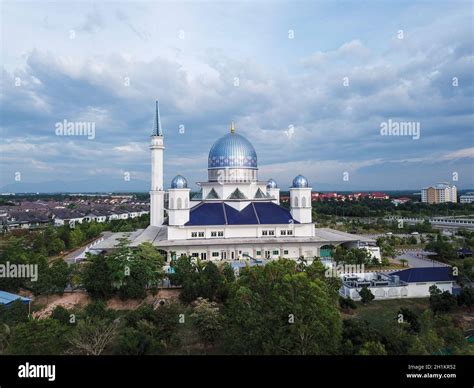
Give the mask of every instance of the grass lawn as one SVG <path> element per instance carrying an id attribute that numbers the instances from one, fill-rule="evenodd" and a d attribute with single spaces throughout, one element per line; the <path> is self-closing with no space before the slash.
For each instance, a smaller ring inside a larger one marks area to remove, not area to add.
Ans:
<path id="1" fill-rule="evenodd" d="M 425 310 L 429 308 L 429 298 L 416 298 L 412 299 L 384 300 L 377 301 L 373 301 L 370 303 L 365 305 L 360 302 L 357 302 L 357 308 L 352 316 L 353 318 L 362 319 L 367 321 L 376 328 L 380 329 L 391 323 L 395 323 L 400 308 L 408 308 L 418 314 L 420 314 Z"/>

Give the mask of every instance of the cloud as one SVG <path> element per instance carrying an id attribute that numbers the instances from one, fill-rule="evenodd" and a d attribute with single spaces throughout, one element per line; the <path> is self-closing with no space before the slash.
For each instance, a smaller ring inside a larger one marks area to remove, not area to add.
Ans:
<path id="1" fill-rule="evenodd" d="M 267 45 L 265 52 L 255 52 L 258 46 L 271 40 L 258 27 L 250 25 L 247 31 L 241 31 L 226 19 L 243 18 L 252 11 L 242 7 L 235 13 L 230 9 L 223 13 L 220 23 L 230 29 L 220 32 L 209 27 L 209 19 L 194 7 L 182 5 L 182 15 L 173 19 L 169 9 L 141 6 L 137 9 L 124 6 L 107 14 L 102 8 L 85 8 L 63 25 L 74 25 L 96 37 L 93 45 L 82 34 L 65 47 L 56 36 L 61 29 L 59 25 L 53 29 L 57 41 L 47 49 L 38 47 L 31 38 L 29 49 L 24 50 L 22 63 L 16 66 L 7 62 L 2 70 L 1 90 L 2 171 L 8 176 L 19 168 L 37 173 L 38 179 L 47 179 L 47 174 L 31 158 L 50 168 L 54 175 L 63 179 L 77 179 L 69 171 L 76 171 L 80 175 L 118 174 L 126 170 L 147 178 L 149 172 L 148 138 L 153 124 L 154 100 L 159 98 L 165 135 L 165 180 L 180 172 L 192 181 L 205 179 L 208 151 L 215 140 L 226 133 L 231 120 L 235 120 L 237 130 L 252 142 L 257 150 L 262 175 L 278 175 L 288 181 L 300 171 L 313 180 L 341 185 L 341 171 L 357 171 L 353 178 L 362 184 L 371 180 L 394 187 L 403 187 L 408 179 L 432 179 L 427 169 L 437 170 L 442 160 L 459 166 L 468 185 L 474 182 L 464 159 L 472 158 L 473 122 L 472 34 L 468 33 L 470 26 L 461 6 L 428 21 L 413 19 L 403 41 L 396 40 L 387 26 L 378 23 L 379 36 L 360 36 L 356 29 L 344 35 L 335 27 L 327 35 L 342 34 L 324 48 L 313 39 L 299 40 L 306 35 L 298 32 L 296 41 Z M 421 122 L 421 139 L 416 141 L 406 137 L 380 137 L 380 123 L 389 119 Z M 54 134 L 54 123 L 65 120 L 95 122 L 97 136 L 92 140 L 82 137 L 59 137 Z M 283 5 L 274 9 L 276 23 L 266 25 L 269 31 L 286 31 L 285 11 Z M 410 168 L 406 179 L 391 168 L 417 165 L 417 169 Z M 317 36 L 317 25 L 303 25 L 308 38 Z M 181 41 L 176 33 L 184 24 L 187 37 Z M 328 15 L 329 20 L 337 20 L 337 12 Z M 445 17 L 454 28 L 447 30 Z M 458 86 L 453 85 L 453 76 L 459 80 Z M 46 21 L 40 14 L 38 24 Z M 162 25 L 155 24 L 159 15 Z"/>
<path id="2" fill-rule="evenodd" d="M 464 158 L 468 158 L 473 159 L 474 157 L 474 147 L 470 147 L 470 148 L 461 149 L 447 154 L 442 156 L 443 161 L 444 160 L 454 160 Z"/>

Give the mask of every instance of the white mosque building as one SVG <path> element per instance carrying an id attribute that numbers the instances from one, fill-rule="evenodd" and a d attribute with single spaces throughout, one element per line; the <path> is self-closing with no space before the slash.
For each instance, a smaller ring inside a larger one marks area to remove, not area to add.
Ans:
<path id="1" fill-rule="evenodd" d="M 132 234 L 132 247 L 149 241 L 159 249 L 168 261 L 183 254 L 205 260 L 269 260 L 281 257 L 296 259 L 303 257 L 310 260 L 316 257 L 328 257 L 335 246 L 342 244 L 348 248 L 373 246 L 375 242 L 371 239 L 326 228 L 319 228 L 312 222 L 311 189 L 307 179 L 301 175 L 295 176 L 290 188 L 290 210 L 280 206 L 280 190 L 274 178 L 263 181 L 258 179 L 257 153 L 251 143 L 243 136 L 236 132 L 232 123 L 231 129 L 213 144 L 209 152 L 207 181 L 198 183 L 201 189 L 198 197 L 192 197 L 186 178 L 180 175 L 173 178 L 169 189 L 165 190 L 163 179 L 163 164 L 165 148 L 164 135 L 157 101 L 155 123 L 150 144 L 151 156 L 150 227 Z M 102 249 L 112 249 L 120 236 L 113 236 L 100 243 Z"/>
<path id="2" fill-rule="evenodd" d="M 342 244 L 349 248 L 371 246 L 372 253 L 378 251 L 373 240 L 360 236 L 325 228 L 318 228 L 312 221 L 311 188 L 305 176 L 298 175 L 293 179 L 290 189 L 290 210 L 280 206 L 280 190 L 275 180 L 260 181 L 258 177 L 258 161 L 257 154 L 250 141 L 236 131 L 232 123 L 229 133 L 225 134 L 211 146 L 208 159 L 208 181 L 196 183 L 202 188 L 198 197 L 192 196 L 186 178 L 180 175 L 173 178 L 169 189 L 165 191 L 163 179 L 163 164 L 165 148 L 164 135 L 157 101 L 155 123 L 150 143 L 151 157 L 150 226 L 133 236 L 132 247 L 149 241 L 164 254 L 168 261 L 183 254 L 205 260 L 269 260 L 281 257 L 296 259 L 303 257 L 310 260 L 316 257 L 328 257 L 335 246 Z M 102 247 L 111 249 L 111 240 Z"/>

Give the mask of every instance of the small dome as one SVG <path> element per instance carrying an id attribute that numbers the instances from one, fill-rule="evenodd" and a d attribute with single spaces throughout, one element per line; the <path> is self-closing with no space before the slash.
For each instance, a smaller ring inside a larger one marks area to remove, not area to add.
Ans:
<path id="1" fill-rule="evenodd" d="M 294 178 L 292 186 L 294 188 L 306 188 L 309 186 L 308 181 L 304 176 L 300 175 L 299 175 Z"/>
<path id="2" fill-rule="evenodd" d="M 187 188 L 187 179 L 180 175 L 176 175 L 171 182 L 171 188 L 174 189 L 180 189 Z"/>
<path id="3" fill-rule="evenodd" d="M 276 181 L 272 178 L 267 181 L 267 186 L 266 184 L 267 189 L 271 189 L 276 188 L 278 187 Z"/>

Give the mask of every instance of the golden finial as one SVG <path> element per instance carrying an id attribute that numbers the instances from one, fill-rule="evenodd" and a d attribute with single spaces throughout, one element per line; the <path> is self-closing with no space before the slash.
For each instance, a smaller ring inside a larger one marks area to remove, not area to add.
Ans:
<path id="1" fill-rule="evenodd" d="M 235 130 L 234 123 L 232 120 L 231 124 L 230 133 L 233 133 L 231 134 L 235 133 Z"/>

